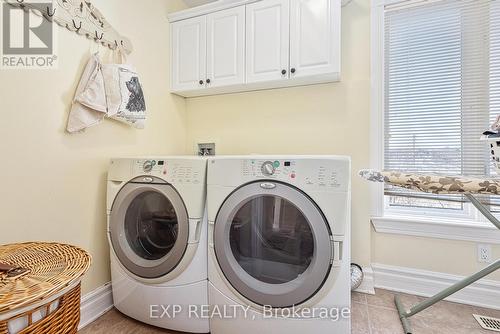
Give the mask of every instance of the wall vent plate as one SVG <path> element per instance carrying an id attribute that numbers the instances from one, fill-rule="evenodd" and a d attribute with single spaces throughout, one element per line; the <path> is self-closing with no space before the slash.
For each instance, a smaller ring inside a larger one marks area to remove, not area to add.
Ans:
<path id="1" fill-rule="evenodd" d="M 198 143 L 197 147 L 199 156 L 214 156 L 215 154 L 215 143 Z"/>
<path id="2" fill-rule="evenodd" d="M 476 320 L 481 326 L 484 329 L 496 332 L 500 332 L 500 319 L 486 316 L 473 314 L 473 315 Z"/>

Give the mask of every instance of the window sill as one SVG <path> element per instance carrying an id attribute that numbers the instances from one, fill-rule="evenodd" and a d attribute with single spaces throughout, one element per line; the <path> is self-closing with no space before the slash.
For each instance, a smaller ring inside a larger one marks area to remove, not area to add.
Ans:
<path id="1" fill-rule="evenodd" d="M 372 217 L 371 221 L 376 232 L 394 234 L 415 236 L 476 242 L 495 244 L 500 244 L 500 230 L 491 224 L 482 222 L 476 222 L 464 220 L 456 220 L 436 217 L 436 218 L 393 215 L 381 217 Z"/>

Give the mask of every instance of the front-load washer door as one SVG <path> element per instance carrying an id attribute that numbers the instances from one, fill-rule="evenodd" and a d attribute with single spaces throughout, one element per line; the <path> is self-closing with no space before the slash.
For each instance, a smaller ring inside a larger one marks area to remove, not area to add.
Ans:
<path id="1" fill-rule="evenodd" d="M 188 243 L 189 225 L 187 210 L 180 196 L 174 188 L 161 179 L 147 176 L 137 178 L 126 184 L 119 192 L 116 197 L 111 210 L 109 230 L 112 247 L 121 264 L 130 272 L 142 278 L 152 279 L 164 276 L 173 270 L 182 259 Z"/>
<path id="2" fill-rule="evenodd" d="M 325 217 L 310 197 L 296 188 L 286 184 L 272 181 L 260 181 L 243 185 L 226 198 L 217 215 L 214 228 L 214 246 L 217 260 L 222 271 L 229 282 L 242 296 L 257 304 L 275 307 L 288 307 L 301 304 L 315 295 L 328 277 L 331 268 L 332 248 L 331 233 Z"/>

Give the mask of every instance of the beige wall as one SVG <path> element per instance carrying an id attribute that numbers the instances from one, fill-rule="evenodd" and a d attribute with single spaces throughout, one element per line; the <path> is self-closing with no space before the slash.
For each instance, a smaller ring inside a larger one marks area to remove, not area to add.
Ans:
<path id="1" fill-rule="evenodd" d="M 427 238 L 377 233 L 372 232 L 372 262 L 439 272 L 467 276 L 485 267 L 486 265 L 477 261 L 477 243 L 457 241 L 433 238 Z M 497 245 L 492 248 L 492 260 L 500 259 L 500 246 Z M 497 271 L 486 278 L 500 281 L 500 273 Z"/>
<path id="2" fill-rule="evenodd" d="M 105 197 L 105 180 L 108 161 L 111 156 L 157 154 L 175 154 L 192 153 L 196 141 L 216 140 L 219 154 L 267 153 L 300 154 L 351 154 L 353 162 L 353 260 L 363 264 L 374 262 L 463 274 L 478 267 L 475 258 L 475 244 L 372 233 L 369 223 L 368 186 L 356 176 L 356 171 L 369 164 L 369 96 L 370 92 L 369 53 L 369 0 L 355 0 L 343 9 L 342 82 L 331 84 L 191 99 L 186 100 L 169 94 L 169 61 L 167 12 L 182 9 L 181 1 L 135 0 L 94 0 L 95 4 L 117 29 L 133 41 L 135 49 L 130 59 L 141 75 L 148 106 L 147 130 L 139 131 L 109 120 L 81 134 L 68 136 L 64 131 L 71 101 L 79 76 L 91 51 L 96 51 L 96 44 L 59 27 L 59 69 L 43 71 L 0 71 L 0 99 L 2 110 L 0 152 L 2 156 L 0 172 L 3 177 L 0 189 L 0 244 L 28 240 L 46 240 L 72 243 L 88 249 L 94 257 L 94 265 L 84 281 L 84 294 L 109 280 L 109 260 L 106 236 Z M 495 248 L 495 255 L 500 257 L 500 249 Z"/>
<path id="3" fill-rule="evenodd" d="M 57 27 L 59 39 L 59 68 L 55 70 L 36 71 L 0 70 L 0 102 L 2 118 L 0 122 L 0 143 L 2 183 L 0 189 L 0 244 L 4 243 L 31 240 L 45 240 L 67 242 L 86 248 L 93 255 L 94 265 L 84 280 L 83 293 L 87 292 L 109 281 L 109 259 L 106 235 L 105 195 L 106 191 L 105 181 L 108 162 L 111 156 L 157 154 L 181 154 L 185 152 L 186 119 L 184 99 L 169 94 L 169 57 L 167 12 L 182 9 L 182 1 L 136 0 L 93 0 L 95 4 L 117 30 L 132 40 L 135 50 L 129 59 L 138 68 L 144 88 L 148 110 L 148 120 L 146 129 L 142 131 L 108 120 L 82 134 L 70 135 L 64 132 L 71 100 L 84 65 L 91 51 L 97 49 L 96 44 L 63 28 Z"/>
<path id="4" fill-rule="evenodd" d="M 218 154 L 246 154 L 250 153 L 291 154 L 343 154 L 352 156 L 353 168 L 352 178 L 353 184 L 352 250 L 353 261 L 365 265 L 375 262 L 385 264 L 466 275 L 482 267 L 477 261 L 475 243 L 374 233 L 370 227 L 368 185 L 357 176 L 358 169 L 369 167 L 370 143 L 369 139 L 370 95 L 370 0 L 355 0 L 342 9 L 342 79 L 339 83 L 198 98 L 187 99 L 188 147 L 191 151 L 197 142 L 216 140 Z M 494 247 L 494 257 L 500 257 L 500 247 Z M 500 273 L 489 277 L 500 279 Z"/>

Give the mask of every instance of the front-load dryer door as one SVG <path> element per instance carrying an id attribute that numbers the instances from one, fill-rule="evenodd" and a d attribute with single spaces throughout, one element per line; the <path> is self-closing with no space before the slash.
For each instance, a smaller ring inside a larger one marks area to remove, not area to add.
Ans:
<path id="1" fill-rule="evenodd" d="M 150 279 L 164 276 L 173 270 L 182 259 L 188 243 L 189 226 L 187 210 L 180 196 L 174 188 L 161 179 L 147 176 L 137 178 L 126 184 L 119 192 L 116 197 L 111 210 L 109 230 L 112 247 L 122 266 L 135 275 L 142 278 Z"/>
<path id="2" fill-rule="evenodd" d="M 229 282 L 242 296 L 257 304 L 275 307 L 287 307 L 301 304 L 315 295 L 328 277 L 331 267 L 332 250 L 331 233 L 325 217 L 311 198 L 301 191 L 289 185 L 273 181 L 260 181 L 243 185 L 226 198 L 217 215 L 214 228 L 214 246 L 217 260 L 222 271 Z"/>

